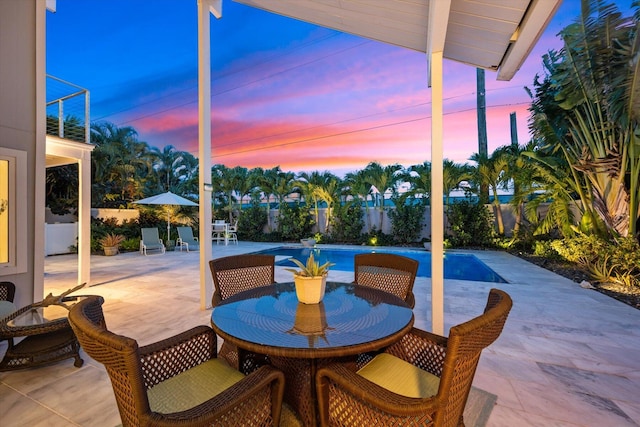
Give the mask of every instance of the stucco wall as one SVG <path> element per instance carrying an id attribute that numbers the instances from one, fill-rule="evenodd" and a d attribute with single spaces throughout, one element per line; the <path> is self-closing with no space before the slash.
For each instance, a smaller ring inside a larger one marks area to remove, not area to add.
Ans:
<path id="1" fill-rule="evenodd" d="M 21 306 L 42 298 L 42 283 L 44 279 L 43 233 L 44 225 L 44 165 L 45 141 L 44 118 L 45 104 L 44 93 L 45 71 L 45 30 L 44 26 L 46 7 L 45 1 L 33 0 L 8 1 L 2 0 L 0 4 L 0 95 L 0 146 L 27 152 L 27 171 L 26 194 L 19 195 L 26 198 L 26 212 L 17 213 L 27 220 L 25 230 L 18 230 L 19 238 L 26 242 L 27 264 L 27 272 L 0 276 L 0 280 L 8 280 L 17 284 L 16 303 Z M 40 189 L 36 189 L 36 183 L 40 183 Z"/>

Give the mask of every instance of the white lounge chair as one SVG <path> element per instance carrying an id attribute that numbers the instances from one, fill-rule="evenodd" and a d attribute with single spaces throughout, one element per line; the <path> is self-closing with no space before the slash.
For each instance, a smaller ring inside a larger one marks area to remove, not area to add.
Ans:
<path id="1" fill-rule="evenodd" d="M 165 246 L 162 241 L 159 237 L 159 233 L 157 228 L 142 228 L 141 230 L 142 238 L 140 242 L 140 250 L 141 254 L 147 255 L 147 250 L 158 250 L 161 254 L 165 254 Z"/>
<path id="2" fill-rule="evenodd" d="M 183 246 L 188 253 L 191 250 L 195 251 L 199 249 L 199 245 L 198 238 L 194 237 L 192 227 L 186 226 L 181 227 L 177 227 L 178 237 L 177 241 L 177 245 L 182 252 Z"/>

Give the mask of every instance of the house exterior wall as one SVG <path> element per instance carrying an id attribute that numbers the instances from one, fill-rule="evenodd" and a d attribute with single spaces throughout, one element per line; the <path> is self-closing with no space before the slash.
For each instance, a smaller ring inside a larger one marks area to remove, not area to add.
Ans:
<path id="1" fill-rule="evenodd" d="M 21 0 L 19 1 L 0 1 L 0 94 L 0 146 L 26 152 L 27 162 L 26 183 L 20 184 L 25 186 L 26 192 L 18 197 L 26 197 L 26 211 L 17 214 L 25 219 L 23 230 L 17 230 L 19 239 L 26 243 L 26 272 L 0 276 L 0 280 L 9 280 L 17 286 L 15 302 L 18 307 L 42 299 L 44 274 L 44 239 L 45 125 L 44 115 L 45 107 L 45 45 L 46 39 L 45 24 L 46 4 L 45 0 Z"/>

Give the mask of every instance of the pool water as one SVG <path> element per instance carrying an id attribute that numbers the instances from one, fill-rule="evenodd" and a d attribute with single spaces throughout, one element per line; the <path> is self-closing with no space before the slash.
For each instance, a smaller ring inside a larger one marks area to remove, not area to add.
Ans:
<path id="1" fill-rule="evenodd" d="M 431 277 L 431 253 L 426 251 L 411 250 L 401 251 L 366 249 L 329 249 L 290 247 L 284 246 L 254 253 L 276 255 L 276 265 L 287 267 L 298 267 L 288 258 L 295 258 L 304 264 L 312 251 L 314 258 L 322 264 L 328 261 L 335 264 L 331 269 L 342 271 L 353 271 L 355 254 L 378 252 L 393 253 L 417 260 L 419 264 L 417 276 L 424 277 Z M 474 281 L 508 283 L 476 257 L 470 254 L 453 254 L 447 253 L 444 257 L 444 278 Z"/>

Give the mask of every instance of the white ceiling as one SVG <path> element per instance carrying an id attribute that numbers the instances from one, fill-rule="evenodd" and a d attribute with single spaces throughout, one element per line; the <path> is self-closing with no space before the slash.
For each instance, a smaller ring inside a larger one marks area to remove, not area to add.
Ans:
<path id="1" fill-rule="evenodd" d="M 498 72 L 498 80 L 510 80 L 521 65 L 548 23 L 562 0 L 234 0 L 234 1 L 282 15 L 367 38 L 427 53 L 440 50 L 435 45 L 429 46 L 429 40 L 444 40 L 443 56 L 447 59 Z M 429 34 L 431 30 L 441 34 Z"/>

